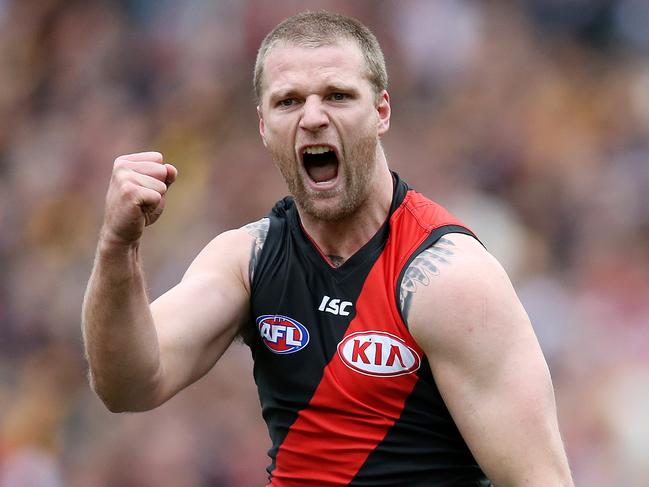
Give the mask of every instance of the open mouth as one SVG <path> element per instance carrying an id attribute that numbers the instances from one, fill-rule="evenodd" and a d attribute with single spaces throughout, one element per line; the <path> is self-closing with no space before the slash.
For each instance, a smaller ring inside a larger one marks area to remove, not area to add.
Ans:
<path id="1" fill-rule="evenodd" d="M 304 149 L 303 154 L 303 161 L 304 167 L 310 179 L 317 184 L 321 184 L 333 181 L 337 178 L 339 161 L 335 151 L 331 147 L 325 146 L 311 146 Z"/>

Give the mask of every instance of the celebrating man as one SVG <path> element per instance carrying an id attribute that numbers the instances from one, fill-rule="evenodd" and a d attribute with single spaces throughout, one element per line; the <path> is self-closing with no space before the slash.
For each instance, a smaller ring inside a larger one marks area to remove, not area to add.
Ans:
<path id="1" fill-rule="evenodd" d="M 572 486 L 557 423 L 553 391 L 548 369 L 528 319 L 502 268 L 463 224 L 438 205 L 413 190 L 390 169 L 379 139 L 389 130 L 390 107 L 384 58 L 375 36 L 355 19 L 324 12 L 299 14 L 282 22 L 265 38 L 258 53 L 254 81 L 261 138 L 286 181 L 291 196 L 279 201 L 266 218 L 216 237 L 196 258 L 179 284 L 149 305 L 139 255 L 139 243 L 145 226 L 154 223 L 163 210 L 166 191 L 178 174 L 157 152 L 145 152 L 116 158 L 96 260 L 83 307 L 83 330 L 93 387 L 111 411 L 139 411 L 155 408 L 209 371 L 236 337 L 241 335 L 253 353 L 255 379 L 272 443 L 268 486 L 480 486 Z"/>

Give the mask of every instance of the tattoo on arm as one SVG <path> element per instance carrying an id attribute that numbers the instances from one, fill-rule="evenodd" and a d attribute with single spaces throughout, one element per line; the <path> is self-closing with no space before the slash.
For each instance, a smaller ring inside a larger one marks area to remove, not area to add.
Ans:
<path id="1" fill-rule="evenodd" d="M 442 237 L 436 243 L 419 254 L 408 267 L 403 277 L 400 287 L 399 293 L 400 309 L 405 322 L 407 323 L 413 296 L 416 293 L 418 285 L 427 286 L 430 284 L 430 277 L 438 275 L 442 264 L 450 264 L 448 258 L 454 255 L 453 247 L 454 243 L 449 239 Z"/>
<path id="2" fill-rule="evenodd" d="M 254 238 L 251 248 L 251 254 L 249 264 L 249 281 L 252 286 L 255 268 L 268 233 L 270 221 L 268 218 L 264 218 L 249 224 L 244 227 L 250 235 L 254 237 Z"/>

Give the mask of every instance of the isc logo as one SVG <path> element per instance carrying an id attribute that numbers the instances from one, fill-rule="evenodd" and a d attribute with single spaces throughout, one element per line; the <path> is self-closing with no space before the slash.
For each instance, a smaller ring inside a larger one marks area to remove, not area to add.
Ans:
<path id="1" fill-rule="evenodd" d="M 331 299 L 329 296 L 325 295 L 318 309 L 320 311 L 324 311 L 336 315 L 347 316 L 351 313 L 346 309 L 352 306 L 352 303 L 348 301 L 342 301 L 339 299 Z"/>
<path id="2" fill-rule="evenodd" d="M 421 361 L 417 353 L 400 338 L 385 332 L 378 331 L 355 332 L 344 338 L 337 347 L 338 353 L 344 364 L 353 370 L 362 374 L 380 377 L 393 377 L 412 373 L 419 369 Z"/>
<path id="3" fill-rule="evenodd" d="M 262 315 L 256 319 L 256 321 L 262 340 L 271 351 L 277 354 L 287 354 L 299 351 L 307 345 L 309 341 L 309 335 L 308 331 L 302 324 L 291 318 L 279 315 Z"/>

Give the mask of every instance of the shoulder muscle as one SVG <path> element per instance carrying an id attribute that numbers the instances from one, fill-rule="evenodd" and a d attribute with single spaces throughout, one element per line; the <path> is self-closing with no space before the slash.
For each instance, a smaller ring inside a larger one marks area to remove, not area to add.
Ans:
<path id="1" fill-rule="evenodd" d="M 408 320 L 412 332 L 434 349 L 439 345 L 443 350 L 450 350 L 455 337 L 460 340 L 456 345 L 462 346 L 472 342 L 466 336 L 476 339 L 495 337 L 500 334 L 508 335 L 511 330 L 499 328 L 515 322 L 517 326 L 529 327 L 529 321 L 503 268 L 474 238 L 463 235 L 450 234 L 415 259 L 404 276 L 401 286 L 404 318 Z M 479 330 L 485 331 L 485 325 L 491 328 L 483 335 Z M 410 273 L 410 281 L 404 277 Z M 422 274 L 426 274 L 427 279 L 422 278 Z"/>
<path id="2" fill-rule="evenodd" d="M 407 323 L 414 295 L 423 288 L 431 284 L 431 280 L 436 278 L 440 273 L 440 268 L 444 266 L 449 265 L 455 255 L 455 244 L 451 238 L 444 236 L 433 245 L 422 252 L 413 260 L 406 270 L 401 281 L 399 288 L 399 303 L 401 314 Z"/>

